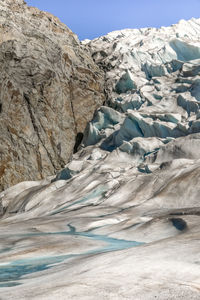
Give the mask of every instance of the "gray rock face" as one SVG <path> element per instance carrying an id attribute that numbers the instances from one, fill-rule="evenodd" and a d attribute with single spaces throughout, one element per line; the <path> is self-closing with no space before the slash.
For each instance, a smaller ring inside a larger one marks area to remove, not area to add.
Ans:
<path id="1" fill-rule="evenodd" d="M 36 180 L 55 173 L 65 165 L 72 154 L 77 133 L 83 132 L 87 123 L 92 117 L 95 109 L 102 104 L 104 99 L 103 88 L 103 74 L 94 63 L 90 55 L 80 44 L 75 34 L 51 14 L 44 12 L 32 7 L 27 7 L 23 0 L 7 0 L 0 3 L 0 97 L 0 190 L 24 180 Z"/>

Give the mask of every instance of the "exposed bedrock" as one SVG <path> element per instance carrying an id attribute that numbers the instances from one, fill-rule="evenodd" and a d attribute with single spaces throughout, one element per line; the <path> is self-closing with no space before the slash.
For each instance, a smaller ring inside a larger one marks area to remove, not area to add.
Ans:
<path id="1" fill-rule="evenodd" d="M 72 154 L 77 134 L 83 132 L 88 121 L 92 119 L 95 109 L 103 103 L 104 99 L 103 89 L 104 89 L 103 73 L 93 61 L 89 53 L 80 43 L 76 35 L 53 15 L 28 6 L 23 1 L 7 0 L 0 3 L 0 66 L 1 70 L 0 81 L 0 190 L 22 181 L 41 179 L 49 175 L 53 175 L 67 163 Z"/>

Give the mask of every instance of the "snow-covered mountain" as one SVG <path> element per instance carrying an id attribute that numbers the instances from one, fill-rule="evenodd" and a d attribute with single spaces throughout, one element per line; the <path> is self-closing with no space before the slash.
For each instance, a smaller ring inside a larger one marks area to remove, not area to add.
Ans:
<path id="1" fill-rule="evenodd" d="M 200 238 L 200 118 L 200 18 L 187 21 L 183 20 L 171 27 L 158 29 L 152 28 L 116 31 L 92 41 L 86 41 L 81 44 L 91 52 L 94 61 L 105 71 L 106 103 L 95 112 L 93 119 L 87 126 L 83 140 L 73 158 L 58 175 L 42 181 L 21 183 L 6 190 L 0 194 L 1 206 L 0 235 L 1 239 L 0 262 L 1 295 L 7 299 L 89 299 L 200 299 L 200 258 L 199 254 Z"/>

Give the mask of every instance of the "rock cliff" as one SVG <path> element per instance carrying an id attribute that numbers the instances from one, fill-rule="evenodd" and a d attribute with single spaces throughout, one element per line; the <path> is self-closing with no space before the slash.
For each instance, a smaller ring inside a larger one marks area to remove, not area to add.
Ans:
<path id="1" fill-rule="evenodd" d="M 89 53 L 81 45 L 76 35 L 56 18 L 52 15 L 32 7 L 27 7 L 24 1 L 16 0 L 2 0 L 0 6 L 0 123 L 0 190 L 22 181 L 41 179 L 48 175 L 54 174 L 66 164 L 72 154 L 77 135 L 83 132 L 87 123 L 92 117 L 95 109 L 102 104 L 104 97 L 104 75 L 94 63 Z"/>

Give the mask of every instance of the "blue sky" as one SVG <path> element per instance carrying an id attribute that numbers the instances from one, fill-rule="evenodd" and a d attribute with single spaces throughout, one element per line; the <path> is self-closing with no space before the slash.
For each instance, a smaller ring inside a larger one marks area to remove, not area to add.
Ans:
<path id="1" fill-rule="evenodd" d="M 25 0 L 28 5 L 35 6 L 43 10 L 48 11 L 60 18 L 66 25 L 82 39 L 88 38 L 91 39 L 105 34 L 111 31 L 128 28 L 154 27 L 167 26 L 176 23 L 181 19 L 189 19 L 192 17 L 200 18 L 200 0 Z"/>

